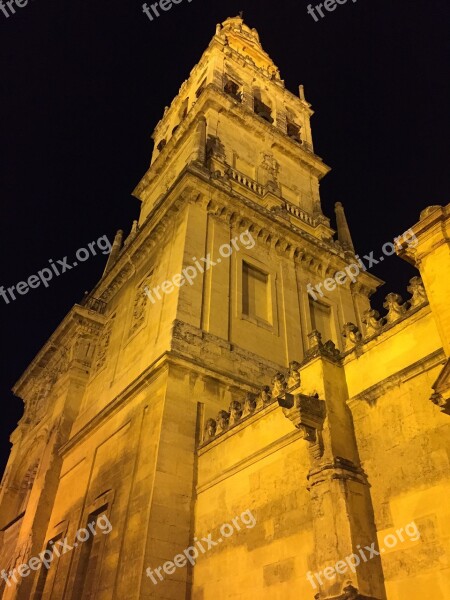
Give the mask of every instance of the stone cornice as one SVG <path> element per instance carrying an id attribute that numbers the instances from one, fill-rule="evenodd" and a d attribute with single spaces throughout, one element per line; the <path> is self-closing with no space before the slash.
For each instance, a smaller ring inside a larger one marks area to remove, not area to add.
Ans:
<path id="1" fill-rule="evenodd" d="M 276 213 L 266 208 L 250 198 L 250 190 L 234 191 L 229 182 L 213 177 L 209 171 L 202 167 L 192 164 L 186 166 L 171 187 L 152 209 L 133 241 L 119 255 L 117 262 L 93 290 L 92 294 L 106 301 L 112 298 L 113 292 L 108 292 L 107 288 L 119 289 L 138 267 L 137 255 L 148 256 L 163 235 L 170 215 L 178 211 L 189 202 L 202 202 L 210 213 L 221 219 L 241 222 L 243 228 L 245 223 L 250 229 L 258 233 L 258 241 L 270 244 L 280 252 L 294 258 L 306 268 L 324 278 L 347 266 L 348 262 L 343 251 L 338 249 L 334 244 L 317 238 Z M 362 273 L 363 283 L 368 293 L 374 291 L 382 281 L 369 273 Z M 211 187 L 222 193 L 211 200 Z M 243 215 L 242 208 L 244 204 L 249 210 L 248 215 Z"/>
<path id="2" fill-rule="evenodd" d="M 254 391 L 254 387 L 269 382 L 272 375 L 279 371 L 283 367 L 275 363 L 216 336 L 184 322 L 175 319 L 172 329 L 171 353 L 175 353 L 180 358 L 185 358 L 189 363 L 196 364 L 198 368 L 208 368 L 224 377 L 230 378 L 241 386 L 244 391 Z M 226 353 L 231 353 L 240 367 L 241 372 L 248 366 L 246 376 L 240 376 L 231 371 L 226 371 L 218 366 L 217 354 L 213 351 L 208 356 L 208 348 L 221 348 Z M 192 351 L 192 346 L 201 347 L 204 351 L 200 359 L 196 358 Z M 252 382 L 252 371 L 258 373 L 258 377 L 266 375 L 267 381 Z"/>
<path id="3" fill-rule="evenodd" d="M 196 169 L 195 175 L 206 183 L 209 187 L 213 186 L 222 191 L 222 196 L 215 195 L 213 200 L 208 201 L 207 210 L 218 218 L 238 223 L 241 228 L 247 227 L 250 231 L 258 236 L 257 242 L 263 242 L 269 245 L 282 255 L 289 256 L 293 258 L 312 273 L 316 273 L 323 279 L 346 267 L 348 262 L 344 252 L 328 241 L 319 239 L 284 218 L 277 213 L 266 208 L 257 202 L 231 188 L 229 184 L 220 179 L 213 179 L 204 172 Z M 369 273 L 362 273 L 364 287 L 370 294 L 382 283 L 380 279 Z M 252 213 L 245 215 L 242 210 L 243 203 Z M 200 190 L 197 184 L 195 189 Z M 189 172 L 193 172 L 192 167 Z"/>
<path id="4" fill-rule="evenodd" d="M 250 190 L 234 190 L 227 181 L 214 177 L 206 168 L 191 163 L 185 167 L 173 184 L 154 206 L 132 241 L 121 251 L 116 262 L 91 291 L 90 296 L 95 296 L 106 302 L 110 301 L 115 294 L 138 269 L 153 251 L 165 234 L 174 216 L 190 202 L 201 202 L 210 213 L 221 219 L 239 222 L 241 227 L 247 227 L 258 235 L 258 241 L 271 245 L 280 253 L 294 258 L 298 263 L 323 279 L 348 265 L 345 254 L 332 243 L 319 239 L 275 212 L 268 209 L 250 198 Z M 367 273 L 361 273 L 368 294 L 377 288 L 381 280 Z M 222 193 L 211 200 L 211 187 Z M 243 215 L 242 210 L 243 204 L 249 211 L 248 215 Z"/>

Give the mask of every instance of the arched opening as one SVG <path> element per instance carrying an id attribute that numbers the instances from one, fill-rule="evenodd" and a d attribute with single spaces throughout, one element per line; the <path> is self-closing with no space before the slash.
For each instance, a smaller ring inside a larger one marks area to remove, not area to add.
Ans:
<path id="1" fill-rule="evenodd" d="M 260 117 L 272 124 L 274 120 L 272 116 L 272 109 L 267 98 L 263 95 L 259 89 L 254 89 L 254 112 Z"/>

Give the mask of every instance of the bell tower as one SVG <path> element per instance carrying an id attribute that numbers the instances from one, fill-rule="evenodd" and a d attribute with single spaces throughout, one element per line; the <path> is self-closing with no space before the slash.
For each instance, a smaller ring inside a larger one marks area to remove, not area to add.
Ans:
<path id="1" fill-rule="evenodd" d="M 187 564 L 154 583 L 145 570 L 168 562 L 214 525 L 245 511 L 257 486 L 259 474 L 240 486 L 230 478 L 232 491 L 210 502 L 208 492 L 232 473 L 236 475 L 259 460 L 270 486 L 272 457 L 279 449 L 287 471 L 300 464 L 302 493 L 310 462 L 304 450 L 295 451 L 293 460 L 281 453 L 303 441 L 275 405 L 278 397 L 290 411 L 295 405 L 290 396 L 269 396 L 268 385 L 278 372 L 290 366 L 297 391 L 299 360 L 317 357 L 316 367 L 308 369 L 313 388 L 322 375 L 326 385 L 316 387 L 333 412 L 334 435 L 343 431 L 349 445 L 338 446 L 339 457 L 335 458 L 335 440 L 321 432 L 323 418 L 317 419 L 320 436 L 306 424 L 310 439 L 325 439 L 326 470 L 355 471 L 355 490 L 366 523 L 366 493 L 359 499 L 365 475 L 360 471 L 353 438 L 347 434 L 351 419 L 344 411 L 345 383 L 342 379 L 337 397 L 329 379 L 340 381 L 337 367 L 319 364 L 324 352 L 333 361 L 345 345 L 341 332 L 348 322 L 361 326 L 364 311 L 370 308 L 368 297 L 381 282 L 363 271 L 354 285 L 347 280 L 332 293 L 313 299 L 307 287 L 345 269 L 354 252 L 342 209 L 339 205 L 339 242 L 321 208 L 319 182 L 330 170 L 314 152 L 310 123 L 313 112 L 300 85 L 298 97 L 287 90 L 277 68 L 262 47 L 257 33 L 236 16 L 219 25 L 208 47 L 153 131 L 154 147 L 150 166 L 133 193 L 142 201 L 140 217 L 126 237 L 118 232 L 103 276 L 81 305 L 75 305 L 16 385 L 14 392 L 25 400 L 25 414 L 12 438 L 14 445 L 0 494 L 1 556 L 20 556 L 23 563 L 63 537 L 73 542 L 78 530 L 107 516 L 113 531 L 55 560 L 48 572 L 6 584 L 4 598 L 127 598 L 203 598 L 193 567 Z M 237 423 L 242 416 L 250 417 L 233 451 L 245 453 L 230 467 L 225 467 L 233 452 L 221 452 L 216 439 L 204 448 L 205 430 L 228 437 L 228 423 Z M 331 478 L 332 497 L 324 483 L 326 507 L 339 498 L 343 522 L 347 511 L 346 490 Z M 249 550 L 273 551 L 260 530 L 247 544 Z M 294 402 L 316 407 L 317 397 L 298 393 Z M 319 542 L 330 529 L 320 518 L 314 526 Z M 349 524 L 342 546 L 347 552 L 357 524 Z M 30 493 L 18 492 L 23 480 L 32 481 Z M 292 599 L 309 584 L 304 581 L 292 588 Z M 305 539 L 314 535 L 305 515 Z M 254 443 L 244 437 L 250 430 L 259 435 Z M 283 501 L 274 500 L 273 510 L 283 511 Z M 209 566 L 197 578 L 208 578 Z M 273 597 L 269 583 L 264 597 Z M 330 558 L 324 548 L 320 560 Z"/>
<path id="2" fill-rule="evenodd" d="M 150 167 L 133 193 L 142 201 L 140 225 L 175 192 L 179 194 L 184 182 L 191 179 L 189 196 L 205 209 L 200 211 L 205 245 L 192 245 L 192 257 L 210 253 L 213 259 L 218 256 L 218 248 L 241 229 L 248 229 L 257 241 L 254 269 L 262 269 L 268 289 L 261 292 L 268 299 L 264 317 L 251 326 L 242 311 L 242 298 L 236 297 L 236 290 L 242 295 L 247 269 L 243 252 L 238 252 L 228 263 L 205 275 L 206 282 L 196 317 L 180 314 L 181 318 L 232 343 L 240 344 L 282 365 L 308 350 L 308 333 L 315 328 L 342 349 L 341 332 L 346 321 L 362 326 L 362 315 L 369 307 L 368 297 L 381 282 L 362 272 L 357 286 L 345 285 L 333 294 L 314 303 L 305 290 L 308 283 L 322 281 L 346 266 L 354 255 L 353 245 L 341 241 L 341 225 L 337 242 L 329 220 L 322 212 L 319 190 L 320 181 L 331 169 L 314 153 L 310 121 L 313 112 L 301 84 L 298 97 L 287 90 L 276 66 L 261 45 L 257 31 L 247 26 L 240 17 L 233 17 L 218 25 L 210 44 L 153 131 L 154 147 Z M 185 288 L 180 293 L 179 309 L 183 312 L 184 298 L 191 307 L 191 292 Z M 186 253 L 190 238 L 199 240 L 197 224 L 188 229 Z M 337 203 L 338 226 L 344 218 L 342 205 Z"/>
<path id="3" fill-rule="evenodd" d="M 313 112 L 305 99 L 303 85 L 299 89 L 299 97 L 295 96 L 286 89 L 278 69 L 261 45 L 257 31 L 244 24 L 241 17 L 229 18 L 216 28 L 216 33 L 202 57 L 180 88 L 179 93 L 164 113 L 153 134 L 154 146 L 150 169 L 136 189 L 136 194 L 143 202 L 141 220 L 145 218 L 157 200 L 158 190 L 152 184 L 156 177 L 163 178 L 166 186 L 170 186 L 189 160 L 193 160 L 219 178 L 230 180 L 255 192 L 260 205 L 270 209 L 286 207 L 288 201 L 292 214 L 305 224 L 313 227 L 319 238 L 332 233 L 320 207 L 319 181 L 330 169 L 314 154 L 310 123 Z M 191 135 L 193 124 L 197 128 L 196 136 Z M 202 123 L 201 116 L 206 118 L 206 128 Z"/>

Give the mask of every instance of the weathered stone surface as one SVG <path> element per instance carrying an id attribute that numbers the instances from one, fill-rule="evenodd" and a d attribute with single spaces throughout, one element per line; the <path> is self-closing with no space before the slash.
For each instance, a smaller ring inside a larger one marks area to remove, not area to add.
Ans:
<path id="1" fill-rule="evenodd" d="M 141 215 L 124 241 L 120 231 L 102 278 L 80 306 L 75 305 L 14 388 L 25 403 L 25 414 L 11 438 L 12 450 L 0 491 L 0 568 L 11 569 L 37 555 L 60 536 L 72 543 L 77 530 L 98 514 L 108 515 L 113 531 L 60 557 L 45 575 L 34 574 L 0 590 L 3 600 L 82 598 L 133 600 L 317 599 L 340 600 L 422 600 L 425 596 L 444 600 L 450 587 L 449 498 L 450 296 L 449 207 L 429 207 L 414 228 L 418 244 L 396 249 L 419 268 L 421 276 L 410 281 L 411 298 L 404 304 L 396 293 L 387 295 L 385 319 L 370 307 L 369 297 L 381 282 L 365 271 L 317 300 L 306 289 L 345 269 L 354 249 L 340 206 L 340 244 L 320 206 L 319 181 L 330 169 L 314 154 L 310 123 L 311 111 L 302 87 L 298 99 L 286 90 L 276 66 L 262 48 L 257 33 L 236 16 L 219 25 L 211 43 L 155 129 L 151 166 L 134 192 L 142 201 Z M 337 571 L 338 562 L 368 546 L 381 553 L 345 572 Z M 171 569 L 174 557 L 195 546 L 198 554 L 193 563 Z M 191 282 L 166 285 L 193 264 L 197 270 Z M 169 565 L 155 584 L 145 570 L 160 568 Z M 197 267 L 202 257 L 217 263 L 209 269 Z M 405 531 L 413 523 L 421 534 L 415 539 Z M 399 540 L 389 548 L 385 541 L 395 535 Z M 336 565 L 332 578 L 322 574 Z M 231 254 L 220 253 L 230 243 Z"/>

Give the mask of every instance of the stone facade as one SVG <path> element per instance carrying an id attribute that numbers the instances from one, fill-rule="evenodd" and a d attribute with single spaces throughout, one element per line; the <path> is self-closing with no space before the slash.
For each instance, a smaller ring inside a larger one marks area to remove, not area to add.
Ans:
<path id="1" fill-rule="evenodd" d="M 320 206 L 319 181 L 330 170 L 314 152 L 310 125 L 311 109 L 300 86 L 299 98 L 287 91 L 276 66 L 262 48 L 257 33 L 236 16 L 219 25 L 211 43 L 155 129 L 152 163 L 134 193 L 142 202 L 141 217 L 124 241 L 119 231 L 102 278 L 81 305 L 75 305 L 13 389 L 25 404 L 25 413 L 11 439 L 13 446 L 0 491 L 0 567 L 9 572 L 44 551 L 52 541 L 67 537 L 69 544 L 94 515 L 106 514 L 113 531 L 54 559 L 51 566 L 13 581 L 0 580 L 2 599 L 199 600 L 286 598 L 291 599 L 446 600 L 450 587 L 449 481 L 450 347 L 450 206 L 426 208 L 415 228 L 416 247 L 397 245 L 397 254 L 417 267 L 421 275 L 410 280 L 409 301 L 388 293 L 384 318 L 371 308 L 369 297 L 382 282 L 366 271 L 314 302 L 306 285 L 332 277 L 356 258 L 341 204 L 337 204 L 338 241 Z M 247 510 L 257 521 L 200 554 L 196 562 L 164 573 L 164 580 L 153 582 L 146 569 L 161 566 Z M 154 301 L 146 294 L 204 256 L 218 264 Z M 307 573 L 320 573 L 362 548 L 371 546 L 381 551 L 351 571 L 309 582 Z M 382 540 L 414 521 L 421 536 L 384 549 Z M 221 248 L 248 230 L 256 244 L 241 246 L 219 261 Z"/>

